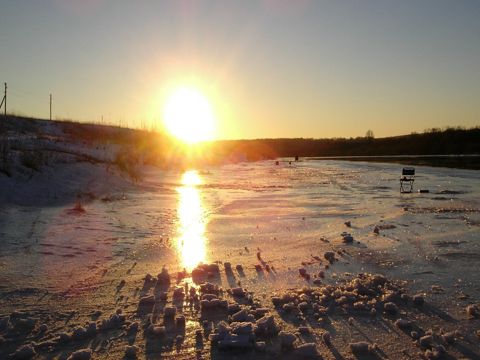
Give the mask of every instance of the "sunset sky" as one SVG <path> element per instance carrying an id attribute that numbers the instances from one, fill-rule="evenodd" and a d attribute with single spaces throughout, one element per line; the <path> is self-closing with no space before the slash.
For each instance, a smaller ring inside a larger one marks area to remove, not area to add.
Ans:
<path id="1" fill-rule="evenodd" d="M 54 118 L 99 122 L 103 117 L 105 122 L 139 127 L 143 124 L 161 123 L 165 102 L 174 87 L 183 86 L 195 88 L 210 102 L 217 126 L 216 137 L 226 139 L 276 137 L 338 137 L 363 136 L 369 128 L 377 137 L 410 133 L 433 127 L 480 125 L 480 1 L 468 0 L 347 0 L 169 1 L 93 0 L 0 0 L 0 83 L 8 82 L 8 110 L 19 114 L 48 118 L 49 93 L 53 94 Z"/>

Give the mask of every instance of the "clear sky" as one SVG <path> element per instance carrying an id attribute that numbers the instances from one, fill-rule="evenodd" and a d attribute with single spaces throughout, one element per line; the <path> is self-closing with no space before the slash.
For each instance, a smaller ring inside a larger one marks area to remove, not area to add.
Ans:
<path id="1" fill-rule="evenodd" d="M 122 122 L 132 126 L 161 121 L 163 102 L 173 87 L 183 84 L 196 87 L 210 100 L 217 123 L 219 138 L 299 137 L 339 137 L 362 136 L 371 128 L 377 137 L 409 133 L 433 127 L 480 125 L 480 1 L 472 0 L 237 0 L 202 1 L 60 0 L 0 0 L 0 82 L 9 82 L 8 110 L 27 115 L 48 118 L 48 96 L 53 93 L 54 117 L 88 121 Z"/>

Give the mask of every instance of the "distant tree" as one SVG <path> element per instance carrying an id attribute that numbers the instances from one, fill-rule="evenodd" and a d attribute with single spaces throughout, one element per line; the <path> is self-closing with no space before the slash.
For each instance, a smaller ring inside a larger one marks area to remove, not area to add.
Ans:
<path id="1" fill-rule="evenodd" d="M 438 133 L 442 131 L 441 128 L 428 128 L 430 129 L 426 129 L 425 128 L 424 133 Z"/>
<path id="2" fill-rule="evenodd" d="M 368 130 L 365 135 L 365 137 L 369 139 L 373 139 L 374 138 L 374 134 L 372 130 Z"/>

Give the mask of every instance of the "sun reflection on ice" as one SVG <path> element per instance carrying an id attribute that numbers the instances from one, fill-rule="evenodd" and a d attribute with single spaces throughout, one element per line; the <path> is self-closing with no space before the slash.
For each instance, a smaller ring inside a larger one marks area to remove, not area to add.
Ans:
<path id="1" fill-rule="evenodd" d="M 199 190 L 196 186 L 202 183 L 201 179 L 197 171 L 193 170 L 189 170 L 184 173 L 182 177 L 182 186 L 177 189 L 179 196 L 178 217 L 179 215 L 179 226 L 178 230 L 179 234 L 177 245 L 181 258 L 183 266 L 188 272 L 201 262 L 205 262 L 206 252 L 206 239 L 205 235 L 206 223 L 206 217 Z"/>

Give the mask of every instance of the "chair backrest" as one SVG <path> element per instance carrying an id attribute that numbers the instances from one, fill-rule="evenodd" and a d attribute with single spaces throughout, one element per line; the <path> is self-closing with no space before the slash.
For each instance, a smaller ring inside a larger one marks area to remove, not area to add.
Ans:
<path id="1" fill-rule="evenodd" d="M 402 176 L 414 176 L 415 174 L 415 168 L 409 167 L 405 168 L 403 168 L 402 171 Z"/>

